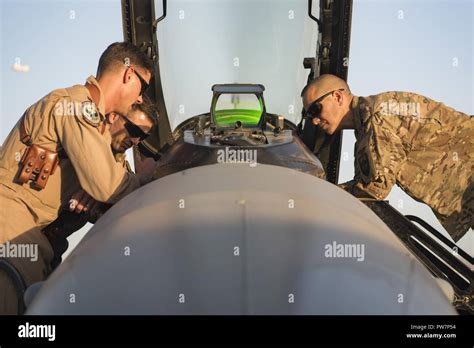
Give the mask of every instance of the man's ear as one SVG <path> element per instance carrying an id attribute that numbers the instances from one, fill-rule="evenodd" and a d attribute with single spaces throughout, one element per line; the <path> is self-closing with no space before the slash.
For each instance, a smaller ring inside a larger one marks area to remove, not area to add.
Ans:
<path id="1" fill-rule="evenodd" d="M 337 102 L 339 106 L 342 106 L 344 100 L 344 96 L 342 92 L 342 91 L 337 90 L 333 93 L 335 93 L 336 99 Z"/>
<path id="2" fill-rule="evenodd" d="M 119 115 L 114 112 L 110 112 L 109 115 L 108 113 L 106 119 L 109 124 L 113 124 L 114 123 L 119 119 Z"/>
<path id="3" fill-rule="evenodd" d="M 309 100 L 308 99 L 307 90 L 304 94 L 303 92 L 302 98 L 303 108 L 307 109 L 306 108 L 306 106 L 310 104 Z"/>
<path id="4" fill-rule="evenodd" d="M 123 76 L 123 83 L 125 83 L 125 84 L 129 82 L 130 82 L 133 73 L 131 68 L 129 67 L 125 69 Z"/>

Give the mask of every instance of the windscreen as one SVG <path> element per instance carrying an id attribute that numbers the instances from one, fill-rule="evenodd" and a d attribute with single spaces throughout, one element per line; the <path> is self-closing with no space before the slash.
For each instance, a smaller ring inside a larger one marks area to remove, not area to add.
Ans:
<path id="1" fill-rule="evenodd" d="M 301 91 L 306 83 L 308 71 L 303 68 L 303 57 L 315 56 L 317 36 L 317 24 L 307 16 L 308 0 L 211 0 L 197 1 L 174 0 L 167 3 L 167 17 L 158 24 L 157 30 L 162 83 L 165 101 L 171 125 L 173 129 L 186 119 L 210 111 L 212 96 L 211 86 L 215 84 L 232 83 L 264 84 L 265 88 L 264 96 L 267 112 L 281 115 L 293 122 L 298 122 L 301 116 Z M 155 5 L 157 17 L 162 14 L 162 1 L 156 0 Z M 318 1 L 314 2 L 313 14 L 319 15 Z"/>

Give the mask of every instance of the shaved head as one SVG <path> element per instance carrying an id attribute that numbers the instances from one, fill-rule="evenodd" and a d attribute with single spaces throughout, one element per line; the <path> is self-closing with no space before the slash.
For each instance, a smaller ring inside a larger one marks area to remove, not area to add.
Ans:
<path id="1" fill-rule="evenodd" d="M 303 102 L 305 106 L 311 104 L 311 102 L 317 99 L 330 92 L 335 90 L 344 89 L 344 94 L 350 95 L 350 89 L 346 82 L 342 79 L 334 75 L 330 74 L 323 74 L 318 77 L 312 81 L 304 88 L 302 92 Z"/>
<path id="2" fill-rule="evenodd" d="M 328 74 L 323 74 L 312 81 L 303 89 L 302 94 L 305 112 L 313 112 L 314 105 L 319 105 L 319 110 L 318 114 L 313 114 L 312 121 L 314 125 L 318 126 L 328 134 L 334 134 L 337 130 L 351 128 L 353 127 L 353 120 L 350 111 L 350 105 L 353 97 L 347 83 L 342 79 L 334 75 Z"/>

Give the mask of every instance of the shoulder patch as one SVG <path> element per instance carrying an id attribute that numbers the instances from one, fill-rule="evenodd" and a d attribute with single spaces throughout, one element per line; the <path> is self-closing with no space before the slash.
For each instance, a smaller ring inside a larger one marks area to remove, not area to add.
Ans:
<path id="1" fill-rule="evenodd" d="M 82 103 L 82 107 L 81 109 L 84 120 L 90 124 L 95 127 L 98 127 L 101 121 L 99 113 L 96 106 L 93 102 L 87 101 Z"/>

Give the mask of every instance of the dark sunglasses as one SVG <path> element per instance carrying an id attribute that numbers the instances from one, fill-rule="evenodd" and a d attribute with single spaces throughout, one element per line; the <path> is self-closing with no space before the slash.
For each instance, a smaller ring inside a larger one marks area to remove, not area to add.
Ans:
<path id="1" fill-rule="evenodd" d="M 138 95 L 142 96 L 145 92 L 148 89 L 149 85 L 143 77 L 127 62 L 123 63 L 134 72 L 139 79 L 140 81 L 141 87 L 140 94 Z"/>
<path id="2" fill-rule="evenodd" d="M 314 101 L 308 108 L 307 110 L 304 110 L 304 118 L 313 119 L 319 116 L 322 110 L 322 106 L 321 102 L 328 96 L 337 90 L 335 90 L 325 94 L 319 98 Z M 339 91 L 343 91 L 345 89 L 338 89 Z"/>
<path id="3" fill-rule="evenodd" d="M 125 127 L 131 138 L 139 138 L 140 140 L 141 141 L 147 138 L 150 134 L 151 133 L 147 133 L 141 129 L 141 128 L 126 117 L 121 115 L 118 116 L 122 117 L 125 121 Z"/>

